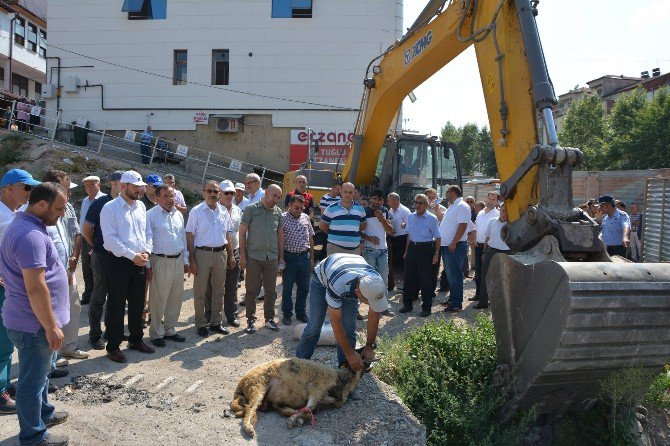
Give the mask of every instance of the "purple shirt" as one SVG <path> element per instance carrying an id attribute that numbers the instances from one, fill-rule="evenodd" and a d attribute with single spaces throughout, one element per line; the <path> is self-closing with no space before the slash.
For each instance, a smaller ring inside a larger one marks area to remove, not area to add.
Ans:
<path id="1" fill-rule="evenodd" d="M 62 327 L 68 323 L 70 318 L 69 290 L 66 270 L 60 259 L 57 251 L 47 232 L 46 227 L 41 220 L 34 216 L 25 212 L 17 212 L 14 219 L 6 230 L 0 250 L 0 271 L 5 283 L 5 300 L 2 310 L 2 319 L 6 328 L 24 332 L 35 333 L 41 328 L 41 324 L 32 310 L 23 279 L 22 270 L 44 268 L 47 287 L 50 292 L 52 310 L 58 327 Z"/>

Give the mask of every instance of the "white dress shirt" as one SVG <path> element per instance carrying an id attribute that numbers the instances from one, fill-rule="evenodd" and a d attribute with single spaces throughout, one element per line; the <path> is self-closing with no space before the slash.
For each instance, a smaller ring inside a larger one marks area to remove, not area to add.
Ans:
<path id="1" fill-rule="evenodd" d="M 499 213 L 498 209 L 494 208 L 487 212 L 486 208 L 477 214 L 475 222 L 477 234 L 476 235 L 476 243 L 484 243 L 486 238 L 486 232 L 490 221 L 494 219 L 499 217 Z"/>
<path id="2" fill-rule="evenodd" d="M 144 205 L 141 201 L 137 200 L 130 206 L 121 195 L 106 204 L 101 211 L 100 220 L 104 248 L 118 257 L 123 257 L 133 260 L 137 253 L 151 253 L 146 240 L 146 210 Z"/>
<path id="3" fill-rule="evenodd" d="M 86 215 L 89 208 L 93 201 L 96 199 L 106 195 L 99 190 L 94 199 L 91 199 L 87 196 L 82 200 L 82 204 L 80 209 L 79 228 L 83 228 Z"/>
<path id="4" fill-rule="evenodd" d="M 492 248 L 504 251 L 510 250 L 501 237 L 501 228 L 507 224 L 499 220 L 499 218 L 495 218 L 489 222 L 486 232 L 487 245 Z"/>
<path id="5" fill-rule="evenodd" d="M 232 229 L 231 234 L 231 241 L 233 250 L 239 249 L 239 229 L 242 217 L 243 212 L 240 207 L 239 207 L 232 203 L 230 212 L 224 205 L 224 209 L 229 212 L 230 220 L 231 218 L 231 225 Z"/>
<path id="6" fill-rule="evenodd" d="M 174 207 L 168 212 L 159 205 L 147 211 L 146 239 L 152 253 L 173 256 L 181 253 L 185 265 L 189 264 L 188 257 L 189 256 L 186 243 L 184 220 L 182 213 Z"/>
<path id="7" fill-rule="evenodd" d="M 394 237 L 408 234 L 406 228 L 407 220 L 411 212 L 407 207 L 400 203 L 398 207 L 395 211 L 391 208 L 389 212 L 393 218 L 392 222 L 393 224 L 393 231 L 392 236 Z M 402 227 L 402 223 L 405 223 L 405 228 Z"/>
<path id="8" fill-rule="evenodd" d="M 16 213 L 12 211 L 0 200 L 0 244 L 6 230 L 9 225 L 13 220 Z"/>
<path id="9" fill-rule="evenodd" d="M 469 205 L 463 201 L 462 197 L 459 197 L 448 207 L 439 227 L 442 246 L 449 246 L 452 242 L 456 234 L 459 224 L 465 223 L 467 225 L 471 220 L 471 211 Z M 467 226 L 463 234 L 459 241 L 467 241 Z"/>
<path id="10" fill-rule="evenodd" d="M 263 198 L 265 194 L 265 189 L 264 191 L 261 187 L 254 195 L 250 194 L 247 197 L 249 201 L 246 205 L 245 207 L 249 205 L 253 204 L 259 201 Z"/>
<path id="11" fill-rule="evenodd" d="M 187 206 L 182 192 L 178 190 L 174 189 L 174 198 L 175 204 L 185 207 Z"/>
<path id="12" fill-rule="evenodd" d="M 232 231 L 232 224 L 229 213 L 224 207 L 217 203 L 215 208 L 211 209 L 205 201 L 191 209 L 187 223 L 186 232 L 194 234 L 194 247 L 202 247 L 217 248 L 227 245 L 226 233 Z"/>
<path id="13" fill-rule="evenodd" d="M 244 210 L 249 203 L 249 199 L 248 198 L 243 196 L 242 201 L 239 203 L 234 202 L 236 201 L 234 198 L 233 204 L 237 206 L 241 211 L 245 211 Z"/>

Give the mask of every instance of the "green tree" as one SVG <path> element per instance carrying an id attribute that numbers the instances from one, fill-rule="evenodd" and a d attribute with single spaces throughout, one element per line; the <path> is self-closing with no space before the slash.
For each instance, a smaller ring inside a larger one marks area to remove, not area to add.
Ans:
<path id="1" fill-rule="evenodd" d="M 493 145 L 493 142 L 488 128 L 484 125 L 478 134 L 477 143 L 480 155 L 480 169 L 486 176 L 494 177 L 498 172 Z"/>
<path id="2" fill-rule="evenodd" d="M 656 92 L 654 98 L 646 103 L 636 114 L 634 118 L 634 124 L 631 129 L 629 143 L 622 149 L 625 162 L 623 167 L 633 169 L 661 168 L 670 166 L 670 92 L 666 88 Z"/>
<path id="3" fill-rule="evenodd" d="M 587 94 L 581 99 L 571 103 L 565 118 L 563 127 L 559 133 L 559 139 L 562 145 L 579 148 L 586 154 L 581 169 L 598 170 L 609 167 L 609 161 L 605 144 L 606 130 L 605 111 L 598 96 L 594 94 Z"/>
<path id="4" fill-rule="evenodd" d="M 612 110 L 608 118 L 608 132 L 607 136 L 608 154 L 611 161 L 609 168 L 616 169 L 630 169 L 634 161 L 631 157 L 632 134 L 637 122 L 638 116 L 640 112 L 647 104 L 646 93 L 644 89 L 640 87 L 630 93 L 626 94 L 619 98 Z"/>

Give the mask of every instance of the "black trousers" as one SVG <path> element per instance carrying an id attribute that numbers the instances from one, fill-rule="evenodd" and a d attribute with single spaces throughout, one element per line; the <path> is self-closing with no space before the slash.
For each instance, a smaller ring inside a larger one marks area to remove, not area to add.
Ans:
<path id="1" fill-rule="evenodd" d="M 108 294 L 106 306 L 105 320 L 107 339 L 106 349 L 109 351 L 117 349 L 121 343 L 124 330 L 124 317 L 126 302 L 128 306 L 128 312 L 129 344 L 136 344 L 142 343 L 143 333 L 143 323 L 142 318 L 145 302 L 145 294 L 146 280 L 145 267 L 136 266 L 130 259 L 117 257 L 109 253 Z"/>
<path id="2" fill-rule="evenodd" d="M 236 267 L 233 269 L 227 269 L 224 290 L 224 306 L 223 310 L 225 318 L 229 322 L 237 318 L 237 294 L 239 277 L 241 271 L 239 265 L 239 249 L 234 249 L 234 257 L 236 261 Z M 212 290 L 211 279 L 208 283 L 205 298 L 205 317 L 209 324 L 211 318 Z"/>
<path id="3" fill-rule="evenodd" d="M 482 262 L 484 249 L 483 244 L 478 243 L 474 250 L 475 271 L 475 275 L 474 279 L 476 287 L 476 297 L 479 297 L 482 269 Z"/>
<path id="4" fill-rule="evenodd" d="M 495 254 L 500 253 L 508 254 L 511 252 L 508 250 L 499 250 L 489 247 L 484 251 L 482 259 L 481 275 L 480 282 L 479 301 L 479 305 L 488 305 L 489 301 L 488 291 L 486 285 L 486 276 L 492 259 Z"/>
<path id="5" fill-rule="evenodd" d="M 395 237 L 387 236 L 387 245 L 389 249 L 389 271 L 388 290 L 391 291 L 395 288 L 396 280 L 404 280 L 404 265 L 405 261 L 404 256 L 407 240 L 407 235 L 396 236 Z"/>
<path id="6" fill-rule="evenodd" d="M 315 257 L 315 263 L 321 261 L 327 257 L 327 234 L 321 231 L 315 233 L 314 237 Z M 320 246 L 322 248 L 318 250 L 316 248 Z"/>
<path id="7" fill-rule="evenodd" d="M 93 271 L 91 263 L 92 261 L 90 252 L 92 248 L 82 237 L 81 261 L 82 263 L 82 273 L 83 275 L 85 288 L 82 294 L 81 299 L 83 303 L 87 303 L 90 301 L 91 295 L 93 289 L 94 279 Z"/>
<path id="8" fill-rule="evenodd" d="M 94 286 L 91 294 L 88 311 L 89 317 L 89 325 L 90 327 L 89 336 L 94 342 L 102 337 L 101 319 L 103 315 L 108 293 L 109 261 L 110 255 L 106 252 L 102 253 L 94 252 L 91 257 L 91 264 L 94 276 Z"/>
<path id="9" fill-rule="evenodd" d="M 413 300 L 417 298 L 420 290 L 422 297 L 422 309 L 430 311 L 435 293 L 435 278 L 432 261 L 435 251 L 435 247 L 433 243 L 417 245 L 410 244 L 405 261 L 405 279 L 402 302 L 404 308 L 411 308 Z"/>
<path id="10" fill-rule="evenodd" d="M 624 245 L 616 245 L 612 246 L 607 246 L 607 251 L 610 256 L 614 255 L 618 255 L 625 258 L 626 256 L 626 249 Z"/>

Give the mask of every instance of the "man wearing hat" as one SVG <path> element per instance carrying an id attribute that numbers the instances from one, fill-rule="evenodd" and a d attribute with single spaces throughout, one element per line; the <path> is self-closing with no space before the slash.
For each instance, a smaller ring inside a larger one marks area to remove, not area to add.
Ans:
<path id="1" fill-rule="evenodd" d="M 113 362 L 126 363 L 127 359 L 119 348 L 124 332 L 124 317 L 126 300 L 128 304 L 128 326 L 130 334 L 128 341 L 128 348 L 144 353 L 152 353 L 156 351 L 143 342 L 142 314 L 144 307 L 146 273 L 145 269 L 150 256 L 150 247 L 146 239 L 146 208 L 140 200 L 145 183 L 139 173 L 132 171 L 125 171 L 121 178 L 121 194 L 103 207 L 100 217 L 104 248 L 109 251 L 108 288 L 108 297 L 105 318 L 107 338 L 107 355 Z"/>
<path id="2" fill-rule="evenodd" d="M 156 189 L 164 184 L 163 180 L 161 176 L 157 174 L 151 174 L 146 177 L 146 183 L 145 192 L 141 200 L 145 207 L 147 211 L 151 209 L 158 204 L 158 201 L 156 193 Z"/>
<path id="3" fill-rule="evenodd" d="M 353 254 L 335 253 L 317 264 L 311 277 L 310 290 L 309 320 L 296 349 L 296 357 L 310 359 L 319 339 L 324 320 L 327 312 L 330 319 L 335 337 L 338 344 L 337 352 L 338 364 L 343 364 L 346 360 L 354 370 L 362 370 L 364 366 L 363 360 L 373 360 L 380 314 L 389 308 L 384 280 L 361 256 Z M 359 301 L 369 305 L 367 325 L 367 341 L 361 355 L 355 351 L 356 341 L 356 318 L 358 311 Z"/>
<path id="4" fill-rule="evenodd" d="M 0 245 L 6 229 L 14 218 L 15 212 L 23 205 L 27 203 L 33 187 L 40 184 L 26 171 L 19 169 L 13 169 L 4 174 L 0 182 L 2 193 L 0 200 Z M 11 359 L 13 351 L 13 345 L 7 335 L 7 331 L 3 323 L 2 317 L 0 317 L 0 414 L 11 414 L 16 412 L 15 402 L 7 393 L 10 383 Z M 0 278 L 0 314 L 5 300 L 5 290 L 2 278 Z"/>
<path id="5" fill-rule="evenodd" d="M 107 276 L 107 271 L 109 267 L 109 255 L 103 244 L 103 239 L 100 221 L 100 215 L 103 208 L 106 204 L 118 197 L 120 190 L 120 181 L 124 171 L 114 171 L 109 177 L 111 188 L 110 195 L 104 195 L 93 202 L 87 211 L 82 229 L 82 234 L 88 244 L 92 246 L 91 265 L 93 273 L 93 287 L 88 309 L 89 319 L 89 341 L 93 349 L 100 350 L 105 349 L 105 343 L 102 339 L 101 321 L 108 293 Z"/>
<path id="6" fill-rule="evenodd" d="M 601 223 L 602 231 L 602 239 L 607 247 L 607 251 L 609 255 L 618 255 L 622 257 L 626 257 L 626 248 L 630 246 L 630 223 L 623 213 L 616 208 L 615 200 L 609 195 L 604 195 L 599 198 L 600 209 L 603 215 Z"/>
<path id="7" fill-rule="evenodd" d="M 241 211 L 243 211 L 249 203 L 249 199 L 244 196 L 245 189 L 245 185 L 239 182 L 234 184 L 235 190 L 235 194 L 233 204 L 240 208 Z"/>
<path id="8" fill-rule="evenodd" d="M 105 195 L 100 188 L 100 177 L 92 175 L 88 176 L 83 179 L 83 184 L 86 191 L 87 195 L 82 201 L 80 212 L 79 227 L 83 229 L 86 215 L 91 204 L 97 199 Z M 93 273 L 91 265 L 91 245 L 84 239 L 82 242 L 81 256 L 82 266 L 82 271 L 84 280 L 85 288 L 82 294 L 81 304 L 86 305 L 90 302 L 91 294 L 93 287 Z"/>

